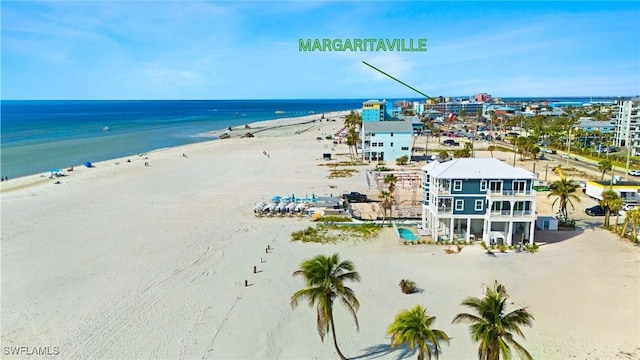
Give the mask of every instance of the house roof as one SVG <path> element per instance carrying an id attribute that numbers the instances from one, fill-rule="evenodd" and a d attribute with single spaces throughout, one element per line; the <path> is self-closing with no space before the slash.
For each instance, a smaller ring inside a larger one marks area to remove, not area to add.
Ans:
<path id="1" fill-rule="evenodd" d="M 427 168 L 430 164 L 425 165 L 422 169 L 429 172 L 430 176 L 441 178 L 474 179 L 488 179 L 492 178 L 515 179 L 535 179 L 536 177 L 533 173 L 521 168 L 511 166 L 497 159 L 491 158 L 461 158 L 442 163 L 436 166 L 432 169 Z"/>
<path id="2" fill-rule="evenodd" d="M 373 121 L 371 122 L 363 122 L 364 131 L 367 132 L 404 132 L 413 133 L 412 121 Z"/>

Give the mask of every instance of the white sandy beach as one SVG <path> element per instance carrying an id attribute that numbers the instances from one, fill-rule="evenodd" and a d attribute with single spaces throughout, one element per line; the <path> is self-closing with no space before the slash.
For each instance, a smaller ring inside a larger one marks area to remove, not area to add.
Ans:
<path id="1" fill-rule="evenodd" d="M 294 311 L 289 304 L 290 296 L 305 284 L 291 275 L 303 260 L 321 254 L 339 253 L 342 259 L 353 260 L 363 280 L 352 286 L 361 303 L 358 333 L 348 313 L 337 304 L 335 310 L 337 336 L 342 353 L 353 359 L 395 359 L 416 355 L 403 347 L 391 352 L 385 330 L 399 310 L 422 303 L 437 319 L 434 325 L 452 337 L 450 346 L 444 345 L 440 359 L 474 359 L 478 350 L 469 338 L 467 325 L 451 325 L 455 314 L 469 311 L 459 304 L 466 296 L 482 296 L 482 283 L 491 284 L 496 279 L 507 287 L 513 306 L 525 306 L 535 318 L 532 328 L 523 328 L 526 339 L 516 338 L 537 359 L 640 359 L 640 253 L 638 248 L 601 229 L 591 229 L 581 221 L 579 231 L 537 232 L 535 241 L 542 245 L 536 254 L 507 253 L 489 257 L 478 245 L 465 247 L 461 254 L 444 254 L 442 245 L 399 245 L 389 228 L 373 241 L 348 241 L 330 245 L 291 243 L 289 234 L 313 224 L 306 218 L 256 218 L 252 211 L 254 204 L 277 195 L 324 195 L 367 190 L 363 166 L 353 177 L 329 179 L 322 153 L 348 154 L 346 145 L 318 139 L 342 129 L 342 121 L 314 121 L 319 115 L 250 125 L 251 129 L 233 129 L 232 138 L 155 151 L 140 157 L 136 156 L 97 163 L 95 168 L 76 167 L 56 185 L 53 180 L 37 175 L 1 183 L 2 358 L 40 358 L 36 356 L 7 356 L 6 347 L 56 347 L 63 359 L 336 359 L 330 337 L 322 344 L 316 330 L 316 311 L 302 302 Z M 402 294 L 397 283 L 405 277 L 413 280 L 425 291 L 410 295 Z M 577 218 L 590 203 L 587 198 L 575 208 Z M 238 138 L 252 129 L 256 138 Z M 539 206 L 547 210 L 549 202 L 541 198 Z"/>

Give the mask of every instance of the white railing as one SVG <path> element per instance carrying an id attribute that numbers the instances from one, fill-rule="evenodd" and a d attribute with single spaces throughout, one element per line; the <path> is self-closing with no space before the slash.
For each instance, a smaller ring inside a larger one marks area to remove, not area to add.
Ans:
<path id="1" fill-rule="evenodd" d="M 487 195 L 492 196 L 529 196 L 535 193 L 531 190 L 487 190 Z"/>

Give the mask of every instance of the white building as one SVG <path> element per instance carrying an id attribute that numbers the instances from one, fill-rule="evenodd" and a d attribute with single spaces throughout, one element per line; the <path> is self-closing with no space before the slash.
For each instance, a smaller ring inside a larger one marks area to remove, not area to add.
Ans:
<path id="1" fill-rule="evenodd" d="M 614 107 L 613 112 L 614 117 L 610 123 L 615 126 L 614 137 L 615 144 L 620 147 L 629 147 L 631 151 L 631 156 L 640 156 L 640 114 L 639 110 L 640 106 L 640 97 L 637 97 L 617 103 Z"/>

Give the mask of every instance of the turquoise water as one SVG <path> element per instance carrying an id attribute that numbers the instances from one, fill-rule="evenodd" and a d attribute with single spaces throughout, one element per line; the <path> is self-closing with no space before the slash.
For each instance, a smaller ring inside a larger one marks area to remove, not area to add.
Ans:
<path id="1" fill-rule="evenodd" d="M 0 175 L 11 178 L 44 172 L 53 168 L 63 168 L 84 163 L 86 161 L 95 162 L 163 148 L 216 139 L 201 135 L 207 132 L 264 120 L 269 120 L 335 111 L 361 108 L 363 99 L 323 99 L 319 100 L 242 100 L 178 101 L 74 101 L 70 100 L 36 101 L 2 100 L 0 122 Z M 110 131 L 102 131 L 106 125 Z"/>
<path id="2" fill-rule="evenodd" d="M 419 240 L 419 237 L 414 234 L 411 230 L 402 228 L 399 228 L 398 230 L 400 238 L 404 239 L 405 240 L 409 240 L 414 241 Z"/>

